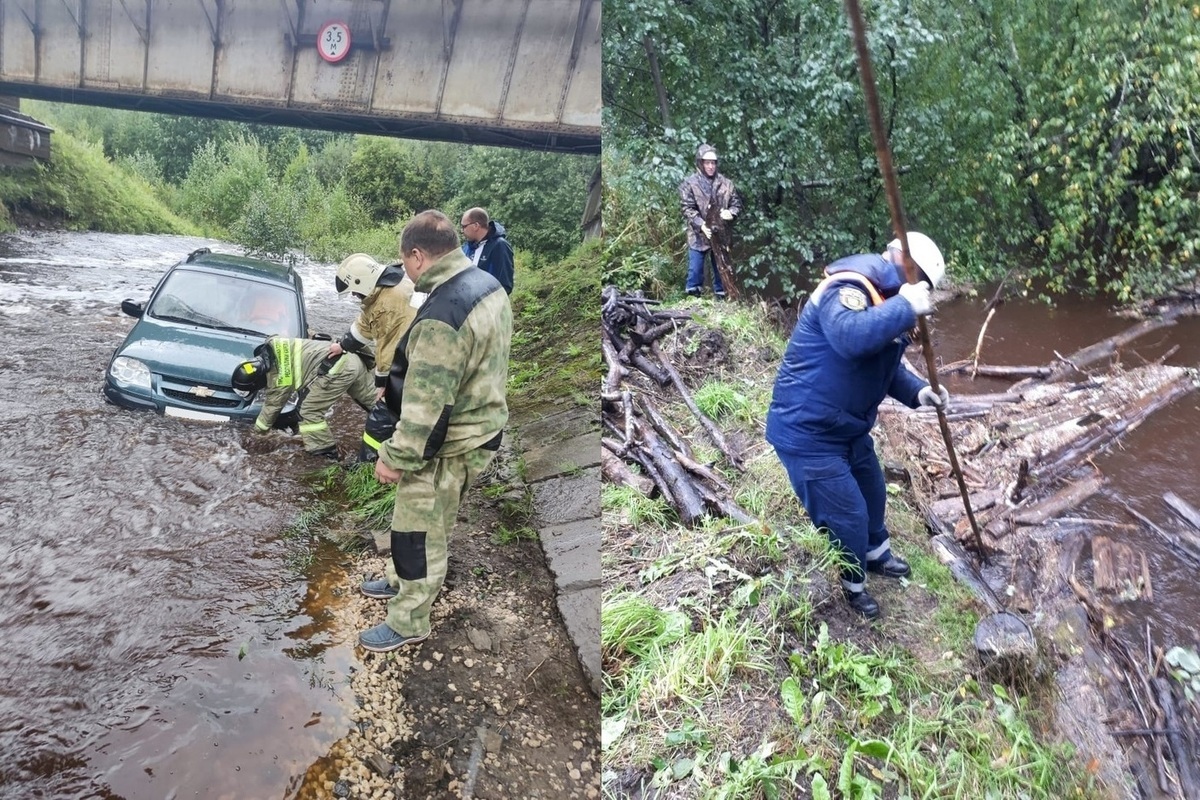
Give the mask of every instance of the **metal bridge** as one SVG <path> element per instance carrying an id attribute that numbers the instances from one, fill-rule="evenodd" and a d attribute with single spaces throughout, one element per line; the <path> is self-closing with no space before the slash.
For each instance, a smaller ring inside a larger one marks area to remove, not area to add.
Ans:
<path id="1" fill-rule="evenodd" d="M 0 0 L 0 95 L 195 116 L 462 143 L 507 146 L 571 153 L 600 152 L 600 0 Z"/>

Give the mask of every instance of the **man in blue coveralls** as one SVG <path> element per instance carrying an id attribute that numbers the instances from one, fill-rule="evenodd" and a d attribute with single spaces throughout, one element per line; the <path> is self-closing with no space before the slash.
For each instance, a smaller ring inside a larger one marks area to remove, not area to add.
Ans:
<path id="1" fill-rule="evenodd" d="M 948 401 L 948 392 L 941 386 L 938 392 L 901 362 L 918 317 L 933 312 L 930 290 L 938 285 L 945 273 L 944 259 L 935 243 L 924 234 L 908 233 L 909 252 L 920 270 L 920 283 L 906 284 L 900 241 L 894 239 L 882 255 L 864 254 L 842 258 L 827 266 L 825 279 L 817 286 L 798 318 L 778 372 L 766 424 L 766 439 L 772 444 L 813 524 L 824 530 L 847 561 L 840 580 L 852 610 L 871 620 L 880 615 L 879 603 L 864 589 L 866 571 L 898 579 L 911 574 L 908 563 L 891 553 L 885 519 L 886 485 L 870 432 L 875 423 L 879 405 L 887 395 L 914 409 L 921 405 L 942 408 Z"/>

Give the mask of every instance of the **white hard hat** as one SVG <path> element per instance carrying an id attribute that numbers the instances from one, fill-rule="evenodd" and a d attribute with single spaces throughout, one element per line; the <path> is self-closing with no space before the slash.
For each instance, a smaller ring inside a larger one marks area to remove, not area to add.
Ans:
<path id="1" fill-rule="evenodd" d="M 944 276 L 946 271 L 944 259 L 937 245 L 927 236 L 921 233 L 911 231 L 906 234 L 911 256 L 913 260 L 930 280 L 932 288 L 937 288 Z M 900 241 L 897 237 L 889 243 L 888 248 L 902 252 L 902 246 Z"/>
<path id="2" fill-rule="evenodd" d="M 343 260 L 337 269 L 335 279 L 335 287 L 339 295 L 345 295 L 348 291 L 364 296 L 369 295 L 374 288 L 385 267 L 366 254 L 356 253 Z"/>

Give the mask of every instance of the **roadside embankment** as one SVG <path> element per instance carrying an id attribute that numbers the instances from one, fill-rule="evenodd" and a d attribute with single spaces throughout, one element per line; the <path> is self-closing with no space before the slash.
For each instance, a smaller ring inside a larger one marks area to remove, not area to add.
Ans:
<path id="1" fill-rule="evenodd" d="M 706 515 L 690 526 L 681 525 L 678 513 L 658 496 L 629 485 L 606 484 L 602 489 L 604 593 L 601 630 L 605 691 L 601 707 L 605 789 L 620 796 L 668 786 L 672 797 L 844 796 L 1029 797 L 1120 797 L 1126 790 L 1096 773 L 1062 734 L 1056 716 L 1053 664 L 1021 681 L 997 682 L 982 669 L 971 639 L 982 607 L 932 554 L 917 499 L 901 481 L 889 483 L 888 523 L 894 548 L 913 565 L 910 580 L 870 582 L 883 608 L 883 620 L 868 624 L 849 612 L 836 585 L 837 557 L 806 518 L 761 428 L 784 343 L 762 308 L 688 300 L 679 307 L 693 316 L 658 341 L 702 412 L 716 421 L 744 466 L 734 466 L 676 394 L 632 370 L 623 385 L 636 408 L 644 397 L 663 418 L 654 430 L 673 430 L 692 453 L 690 461 L 709 468 L 728 489 L 728 499 L 754 519 L 739 523 Z"/>

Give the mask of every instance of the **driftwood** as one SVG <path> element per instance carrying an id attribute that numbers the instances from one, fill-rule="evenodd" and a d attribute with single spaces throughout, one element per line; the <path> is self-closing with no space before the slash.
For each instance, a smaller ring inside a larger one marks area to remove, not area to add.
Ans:
<path id="1" fill-rule="evenodd" d="M 1190 537 L 1186 539 L 1159 526 L 1147 517 L 1136 510 L 1126 502 L 1118 501 L 1127 512 L 1170 545 L 1178 555 L 1190 561 L 1196 566 L 1200 566 L 1200 544 L 1193 541 Z"/>
<path id="2" fill-rule="evenodd" d="M 717 425 L 699 409 L 678 372 L 657 346 L 653 345 L 652 352 L 656 355 L 685 404 L 700 423 L 710 439 L 725 456 L 728 462 L 740 470 L 744 466 L 739 454 L 735 453 Z"/>
<path id="3" fill-rule="evenodd" d="M 938 559 L 949 568 L 952 574 L 972 591 L 991 613 L 996 613 L 1004 609 L 995 593 L 979 574 L 965 551 L 955 539 L 942 533 L 931 538 L 930 543 Z"/>
<path id="4" fill-rule="evenodd" d="M 712 232 L 710 243 L 717 271 L 720 275 L 723 286 L 728 296 L 735 300 L 739 298 L 740 292 L 734 279 L 732 263 L 729 254 L 729 248 L 731 241 L 731 234 L 732 220 L 728 221 L 721 219 L 716 203 L 710 203 L 706 216 L 706 224 Z"/>
<path id="5" fill-rule="evenodd" d="M 1064 511 L 1073 508 L 1099 491 L 1104 482 L 1103 476 L 1093 475 L 1078 482 L 1070 484 L 1060 491 L 1036 504 L 1023 509 L 1012 518 L 1017 525 L 1042 525 Z"/>
<path id="6" fill-rule="evenodd" d="M 608 483 L 615 485 L 621 485 L 633 488 L 645 496 L 650 496 L 654 489 L 653 481 L 643 475 L 635 475 L 616 454 L 611 451 L 609 447 L 601 447 L 601 469 L 604 480 Z"/>
<path id="7" fill-rule="evenodd" d="M 1156 695 L 1163 712 L 1167 739 L 1179 780 L 1181 796 L 1188 798 L 1200 798 L 1200 789 L 1195 780 L 1193 758 L 1181 734 L 1171 685 L 1166 678 L 1156 677 L 1153 682 Z"/>
<path id="8" fill-rule="evenodd" d="M 1157 524 L 1118 498 L 1133 520 L 1116 522 L 1073 511 L 1105 489 L 1093 458 L 1163 408 L 1197 389 L 1195 369 L 1165 364 L 1165 357 L 1133 366 L 1119 364 L 1120 350 L 1136 339 L 1165 326 L 1190 309 L 1174 309 L 1088 347 L 1060 355 L 1051 364 L 1007 367 L 983 364 L 985 331 L 981 330 L 971 359 L 940 367 L 940 372 L 1020 378 L 1008 391 L 995 396 L 953 396 L 947 416 L 961 445 L 963 473 L 972 477 L 971 499 L 987 542 L 1011 567 L 1005 597 L 998 597 L 980 577 L 964 550 L 954 555 L 948 548 L 957 544 L 947 531 L 965 535 L 966 520 L 956 499 L 931 502 L 926 513 L 935 553 L 991 612 L 1004 603 L 1013 608 L 1052 609 L 1064 587 L 1081 600 L 1098 646 L 1111 654 L 1121 647 L 1111 620 L 1126 617 L 1111 606 L 1134 598 L 1151 604 L 1156 600 L 1148 556 L 1125 532 L 1149 530 L 1190 566 L 1200 567 L 1200 512 L 1173 494 L 1162 498 L 1182 525 Z M 1158 776 L 1158 791 L 1173 797 L 1200 798 L 1195 748 L 1200 741 L 1194 702 L 1185 702 L 1177 682 L 1168 678 L 1161 649 L 1156 657 L 1111 659 L 1139 716 L 1113 715 L 1114 727 L 1146 732 L 1126 746 L 1143 750 L 1150 783 Z M 953 497 L 954 488 L 933 440 L 927 416 L 884 403 L 880 433 L 923 469 L 914 471 L 913 483 L 926 498 Z M 1084 548 L 1091 554 L 1090 581 L 1082 582 L 1074 569 Z"/>
<path id="9" fill-rule="evenodd" d="M 1053 373 L 1053 367 L 1042 365 L 1010 365 L 1012 366 L 982 364 L 972 360 L 963 360 L 944 365 L 939 370 L 939 374 L 953 374 L 964 373 L 968 374 L 973 378 L 978 376 L 1004 378 L 1047 378 Z"/>
<path id="10" fill-rule="evenodd" d="M 1167 506 L 1197 531 L 1200 531 L 1200 510 L 1198 510 L 1176 495 L 1172 492 L 1168 492 L 1162 497 Z"/>
<path id="11" fill-rule="evenodd" d="M 1049 382 L 1063 381 L 1083 373 L 1090 367 L 1116 354 L 1123 347 L 1138 338 L 1154 331 L 1174 325 L 1177 318 L 1189 313 L 1190 309 L 1186 306 L 1180 305 L 1168 309 L 1156 317 L 1144 320 L 1113 336 L 1083 348 L 1065 356 L 1060 356 L 1056 362 L 1050 366 L 1050 374 L 1040 379 Z M 1026 379 L 1013 388 L 1024 388 L 1032 379 Z"/>
<path id="12" fill-rule="evenodd" d="M 1093 567 L 1093 585 L 1097 591 L 1121 592 L 1123 598 L 1130 599 L 1144 598 L 1148 600 L 1153 600 L 1153 589 L 1150 581 L 1148 565 L 1144 552 L 1135 554 L 1129 545 L 1103 536 L 1095 536 L 1092 541 Z"/>
<path id="13" fill-rule="evenodd" d="M 650 497 L 655 491 L 677 511 L 683 524 L 692 525 L 708 514 L 730 518 L 744 525 L 756 520 L 729 497 L 733 489 L 713 465 L 698 461 L 687 439 L 677 431 L 656 404 L 654 397 L 633 385 L 638 372 L 660 386 L 670 385 L 731 466 L 741 469 L 741 459 L 717 425 L 700 411 L 674 365 L 658 347 L 658 340 L 674 330 L 690 316 L 684 312 L 654 309 L 654 303 L 636 294 L 626 295 L 609 286 L 602 292 L 602 353 L 607 369 L 602 390 L 602 426 L 607 435 L 603 439 L 602 472 L 611 482 L 634 487 Z M 631 463 L 639 466 L 640 475 L 628 468 Z"/>

